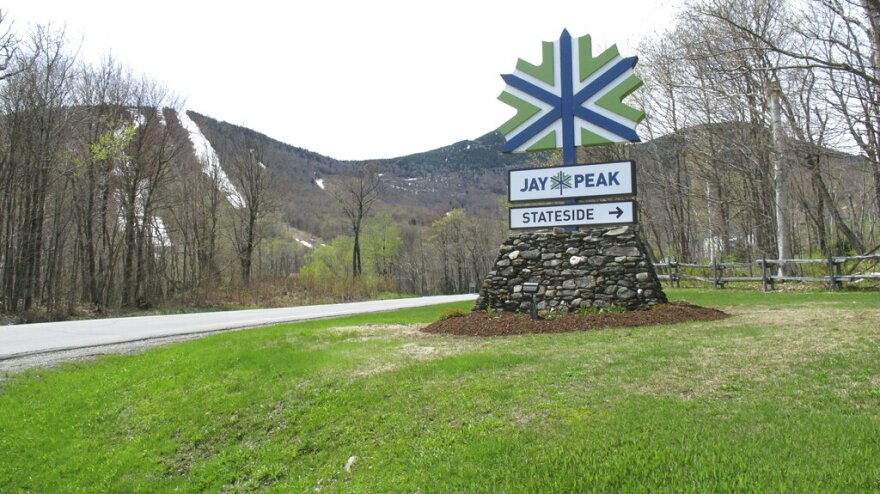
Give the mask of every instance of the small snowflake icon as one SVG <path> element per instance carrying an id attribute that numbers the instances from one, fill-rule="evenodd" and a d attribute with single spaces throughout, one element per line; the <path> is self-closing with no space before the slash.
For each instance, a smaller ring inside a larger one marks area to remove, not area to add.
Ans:
<path id="1" fill-rule="evenodd" d="M 571 188 L 571 175 L 565 173 L 561 171 L 558 173 L 550 177 L 551 181 L 551 190 L 559 189 L 561 197 L 563 194 L 563 189 Z"/>

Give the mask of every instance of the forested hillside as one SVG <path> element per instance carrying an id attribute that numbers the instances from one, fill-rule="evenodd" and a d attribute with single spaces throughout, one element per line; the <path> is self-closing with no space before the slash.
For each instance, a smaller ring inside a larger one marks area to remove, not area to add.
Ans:
<path id="1" fill-rule="evenodd" d="M 0 313 L 63 316 L 83 309 L 100 311 L 171 304 L 280 304 L 371 296 L 381 292 L 431 293 L 475 290 L 490 267 L 506 228 L 506 169 L 560 164 L 558 153 L 501 154 L 502 137 L 496 132 L 431 151 L 392 159 L 344 162 L 278 141 L 260 133 L 186 109 L 170 90 L 108 58 L 94 66 L 77 61 L 74 46 L 59 31 L 38 27 L 22 39 L 1 28 L 0 127 Z M 872 2 L 752 0 L 702 0 L 685 7 L 674 26 L 641 44 L 638 71 L 646 85 L 628 98 L 649 115 L 639 128 L 644 143 L 578 150 L 581 163 L 632 158 L 637 164 L 641 231 L 656 257 L 686 261 L 729 260 L 873 252 L 880 243 L 880 128 L 880 85 L 877 78 L 879 8 Z"/>

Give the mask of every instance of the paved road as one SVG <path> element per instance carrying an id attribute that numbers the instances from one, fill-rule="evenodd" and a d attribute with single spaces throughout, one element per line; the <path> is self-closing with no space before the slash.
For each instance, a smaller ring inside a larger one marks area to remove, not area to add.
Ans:
<path id="1" fill-rule="evenodd" d="M 184 335 L 191 335 L 296 321 L 384 311 L 475 299 L 477 295 L 462 295 L 438 296 L 314 306 L 186 314 L 72 321 L 32 324 L 0 327 L 0 361 L 19 358 L 31 355 L 139 341 L 159 339 Z"/>

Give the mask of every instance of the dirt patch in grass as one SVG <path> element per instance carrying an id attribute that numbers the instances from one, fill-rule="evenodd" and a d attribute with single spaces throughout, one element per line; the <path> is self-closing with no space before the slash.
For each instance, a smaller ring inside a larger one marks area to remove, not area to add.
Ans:
<path id="1" fill-rule="evenodd" d="M 421 330 L 430 333 L 469 336 L 504 336 L 534 333 L 558 333 L 620 327 L 634 327 L 661 324 L 670 324 L 693 321 L 709 321 L 727 318 L 729 315 L 717 309 L 705 308 L 682 302 L 656 305 L 648 310 L 613 313 L 604 313 L 584 315 L 570 314 L 539 320 L 533 320 L 526 314 L 503 312 L 496 312 L 490 315 L 485 312 L 475 312 L 434 322 Z"/>

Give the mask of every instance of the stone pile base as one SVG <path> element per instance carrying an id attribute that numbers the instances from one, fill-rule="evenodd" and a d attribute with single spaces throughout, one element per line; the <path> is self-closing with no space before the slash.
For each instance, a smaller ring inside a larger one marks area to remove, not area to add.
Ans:
<path id="1" fill-rule="evenodd" d="M 527 282 L 538 282 L 540 287 L 536 297 L 538 310 L 547 310 L 571 312 L 588 307 L 621 306 L 631 310 L 642 309 L 667 301 L 646 250 L 633 226 L 590 229 L 572 232 L 557 229 L 511 235 L 502 245 L 493 269 L 484 281 L 474 310 L 484 310 L 488 307 L 504 311 L 528 312 L 531 296 L 522 293 L 522 283 Z"/>

